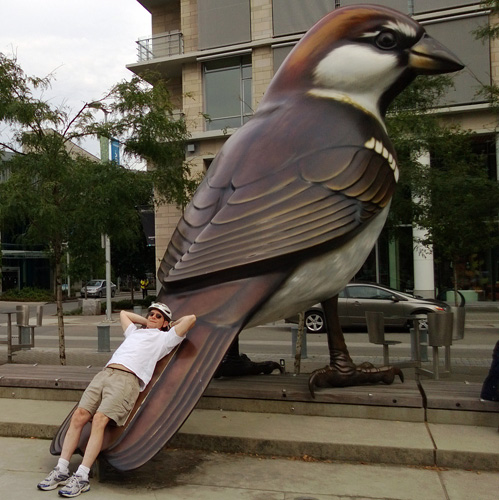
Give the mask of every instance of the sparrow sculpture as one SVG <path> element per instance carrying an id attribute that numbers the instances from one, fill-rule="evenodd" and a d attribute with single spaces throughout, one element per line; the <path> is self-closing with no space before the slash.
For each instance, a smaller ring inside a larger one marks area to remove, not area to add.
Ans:
<path id="1" fill-rule="evenodd" d="M 124 428 L 108 430 L 102 456 L 117 468 L 125 470 L 137 467 L 153 456 L 182 425 L 215 373 L 225 374 L 223 361 L 238 359 L 237 337 L 242 329 L 286 317 L 323 301 L 330 330 L 329 343 L 333 376 L 324 369 L 313 375 L 312 385 L 327 384 L 329 379 L 338 385 L 393 379 L 394 370 L 352 365 L 335 313 L 334 298 L 366 260 L 384 224 L 399 174 L 396 156 L 385 129 L 384 118 L 389 103 L 419 74 L 433 74 L 457 71 L 463 67 L 456 57 L 425 33 L 425 29 L 409 17 L 388 8 L 358 5 L 335 10 L 322 19 L 301 39 L 277 72 L 253 118 L 226 141 L 177 226 L 158 273 L 164 286 L 158 298 L 169 305 L 175 317 L 193 313 L 199 318 L 178 351 L 159 362 L 156 375 Z M 65 429 L 53 441 L 53 452 L 58 453 Z M 272 370 L 272 364 L 262 368 Z"/>

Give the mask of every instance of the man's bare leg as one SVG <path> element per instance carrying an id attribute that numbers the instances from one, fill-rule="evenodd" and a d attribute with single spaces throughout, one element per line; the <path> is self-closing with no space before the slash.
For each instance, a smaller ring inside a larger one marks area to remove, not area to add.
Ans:
<path id="1" fill-rule="evenodd" d="M 82 462 L 82 465 L 90 469 L 100 452 L 102 447 L 105 429 L 110 420 L 111 419 L 101 412 L 97 412 L 93 418 L 90 436 L 87 444 Z"/>
<path id="2" fill-rule="evenodd" d="M 66 434 L 61 452 L 61 457 L 69 462 L 78 445 L 83 428 L 92 418 L 91 414 L 86 410 L 82 408 L 77 408 L 74 413 L 71 419 L 70 425 Z"/>
<path id="3" fill-rule="evenodd" d="M 90 469 L 100 452 L 102 447 L 104 431 L 110 419 L 104 413 L 97 412 L 93 417 L 89 440 L 87 444 L 82 462 L 76 471 L 66 484 L 59 492 L 60 496 L 72 498 L 90 489 L 89 478 Z"/>
<path id="4" fill-rule="evenodd" d="M 77 408 L 73 414 L 68 430 L 66 434 L 58 463 L 54 470 L 50 472 L 48 476 L 37 485 L 38 489 L 46 491 L 52 490 L 62 485 L 66 485 L 70 479 L 70 473 L 68 468 L 70 460 L 79 443 L 80 438 L 83 428 L 92 418 L 90 413 L 82 408 Z"/>

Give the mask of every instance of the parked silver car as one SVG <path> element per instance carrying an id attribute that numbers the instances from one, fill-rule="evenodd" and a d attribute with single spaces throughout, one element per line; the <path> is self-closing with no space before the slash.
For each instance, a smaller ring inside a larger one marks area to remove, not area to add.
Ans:
<path id="1" fill-rule="evenodd" d="M 87 297 L 95 297 L 99 298 L 102 297 L 106 297 L 106 280 L 91 280 L 81 288 L 80 293 L 81 297 L 85 297 L 85 288 L 86 290 Z M 111 297 L 114 297 L 116 292 L 116 285 L 111 282 Z"/>
<path id="2" fill-rule="evenodd" d="M 450 311 L 450 306 L 444 302 L 431 299 L 427 299 L 402 292 L 374 283 L 351 283 L 339 294 L 338 309 L 340 323 L 343 328 L 354 327 L 366 327 L 365 311 L 372 311 L 383 312 L 385 316 L 385 326 L 392 327 L 409 328 L 411 321 L 407 318 L 413 315 L 436 312 Z M 316 304 L 305 312 L 305 325 L 309 333 L 319 333 L 325 331 L 325 320 L 321 304 Z M 288 322 L 297 322 L 297 317 L 285 319 Z"/>

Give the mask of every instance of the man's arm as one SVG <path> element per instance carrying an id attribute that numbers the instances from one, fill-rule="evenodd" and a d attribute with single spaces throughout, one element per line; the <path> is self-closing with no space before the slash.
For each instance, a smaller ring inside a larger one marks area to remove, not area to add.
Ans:
<path id="1" fill-rule="evenodd" d="M 140 315 L 128 311 L 122 310 L 120 313 L 120 320 L 123 331 L 125 331 L 131 323 L 145 325 L 147 324 L 147 319 Z"/>
<path id="2" fill-rule="evenodd" d="M 171 327 L 175 327 L 175 332 L 179 337 L 184 337 L 189 330 L 193 327 L 196 321 L 196 315 L 186 315 L 174 321 L 170 325 Z"/>

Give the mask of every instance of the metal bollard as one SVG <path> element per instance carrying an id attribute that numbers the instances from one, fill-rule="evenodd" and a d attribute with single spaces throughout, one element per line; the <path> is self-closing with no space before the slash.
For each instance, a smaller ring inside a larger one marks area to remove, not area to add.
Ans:
<path id="1" fill-rule="evenodd" d="M 420 359 L 423 363 L 428 361 L 428 347 L 427 343 L 428 339 L 428 332 L 427 328 L 421 328 L 421 326 L 419 330 L 420 342 L 419 348 L 420 354 Z M 416 358 L 415 354 L 417 351 L 418 346 L 416 346 L 416 341 L 413 327 L 410 329 L 411 345 L 411 359 L 414 361 Z"/>
<path id="2" fill-rule="evenodd" d="M 17 305 L 16 308 L 16 320 L 17 326 L 25 326 L 29 325 L 29 306 L 27 305 Z"/>
<path id="3" fill-rule="evenodd" d="M 453 335 L 452 340 L 461 340 L 464 338 L 465 326 L 465 307 L 451 307 L 452 312 L 454 313 L 453 322 Z"/>
<path id="4" fill-rule="evenodd" d="M 420 357 L 421 361 L 426 362 L 428 361 L 428 329 L 426 328 L 421 328 L 420 326 Z"/>
<path id="5" fill-rule="evenodd" d="M 134 313 L 142 316 L 142 306 L 133 306 L 133 311 Z"/>
<path id="6" fill-rule="evenodd" d="M 292 339 L 292 356 L 295 356 L 296 352 L 296 346 L 298 334 L 298 325 L 291 325 Z M 307 359 L 307 335 L 306 328 L 304 328 L 301 349 L 301 358 L 303 359 Z"/>
<path id="7" fill-rule="evenodd" d="M 42 326 L 43 316 L 43 306 L 37 306 L 36 311 L 36 326 Z"/>
<path id="8" fill-rule="evenodd" d="M 110 352 L 110 325 L 106 324 L 97 325 L 98 333 L 98 352 Z"/>
<path id="9" fill-rule="evenodd" d="M 18 327 L 19 343 L 28 346 L 30 345 L 31 339 L 29 324 L 29 305 L 16 305 L 16 322 Z M 25 347 L 23 350 L 29 349 L 29 347 Z"/>
<path id="10" fill-rule="evenodd" d="M 30 349 L 29 345 L 31 342 L 31 328 L 28 326 L 20 326 L 19 329 L 19 343 L 24 345 L 23 350 L 28 350 Z"/>

